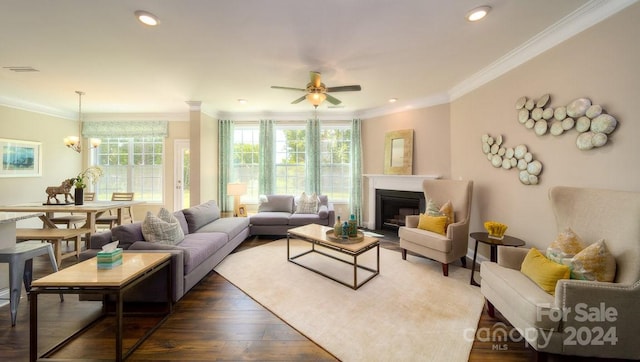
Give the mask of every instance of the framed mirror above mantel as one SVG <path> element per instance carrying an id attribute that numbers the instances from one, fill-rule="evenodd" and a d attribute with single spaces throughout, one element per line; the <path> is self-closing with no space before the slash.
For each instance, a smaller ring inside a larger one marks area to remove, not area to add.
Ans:
<path id="1" fill-rule="evenodd" d="M 411 128 L 406 130 L 399 130 L 387 132 L 385 138 L 384 174 L 391 175 L 412 175 L 413 155 L 413 136 L 414 132 Z"/>

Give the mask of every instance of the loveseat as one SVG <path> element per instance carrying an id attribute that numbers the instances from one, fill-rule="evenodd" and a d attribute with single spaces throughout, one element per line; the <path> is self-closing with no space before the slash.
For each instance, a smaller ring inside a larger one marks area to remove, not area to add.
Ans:
<path id="1" fill-rule="evenodd" d="M 540 276 L 564 265 L 546 260 L 541 254 L 543 262 L 529 272 L 526 267 L 529 256 L 537 252 L 533 249 L 502 247 L 498 248 L 498 263 L 482 262 L 480 272 L 482 277 L 481 290 L 487 301 L 490 315 L 494 313 L 494 308 L 500 311 L 504 318 L 518 330 L 536 351 L 556 354 L 631 359 L 640 359 L 640 317 L 637 306 L 640 296 L 640 192 L 632 192 L 558 186 L 550 190 L 549 195 L 555 216 L 558 232 L 570 229 L 588 246 L 604 243 L 607 248 L 598 250 L 597 257 L 589 256 L 589 263 L 582 263 L 583 267 L 588 265 L 596 271 L 601 271 L 608 263 L 599 264 L 597 259 L 607 260 L 607 255 L 613 255 L 615 261 L 612 281 L 580 280 L 561 277 L 553 288 L 551 275 Z M 580 264 L 572 264 L 570 276 L 580 269 Z M 541 288 L 540 284 L 549 285 L 550 293 Z"/>
<path id="2" fill-rule="evenodd" d="M 95 256 L 105 244 L 118 240 L 125 253 L 130 252 L 168 252 L 172 254 L 172 269 L 173 301 L 177 301 L 205 276 L 243 241 L 249 236 L 249 220 L 243 217 L 221 218 L 219 208 L 214 200 L 200 205 L 177 211 L 173 213 L 180 226 L 185 237 L 175 245 L 146 241 L 143 232 L 143 221 L 117 226 L 110 230 L 98 233 L 92 236 L 88 249 L 81 254 L 80 259 L 85 260 Z M 164 281 L 166 276 L 160 276 L 125 298 L 129 301 L 159 301 L 163 295 Z"/>
<path id="3" fill-rule="evenodd" d="M 335 222 L 335 213 L 333 204 L 328 201 L 328 197 L 325 195 L 318 196 L 318 203 L 316 208 L 304 210 L 300 200 L 306 196 L 297 198 L 292 195 L 267 195 L 262 197 L 256 214 L 250 216 L 249 221 L 251 235 L 286 235 L 288 229 L 313 223 L 328 226 L 333 226 Z"/>

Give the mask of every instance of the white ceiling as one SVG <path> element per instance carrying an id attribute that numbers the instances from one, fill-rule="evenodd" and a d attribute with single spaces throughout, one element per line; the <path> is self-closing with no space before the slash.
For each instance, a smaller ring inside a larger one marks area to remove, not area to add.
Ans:
<path id="1" fill-rule="evenodd" d="M 314 108 L 306 101 L 293 105 L 289 103 L 303 94 L 293 91 L 270 89 L 271 85 L 305 88 L 311 70 L 320 72 L 327 87 L 360 84 L 363 91 L 331 94 L 343 101 L 342 108 L 330 108 L 327 101 L 317 109 L 323 114 L 372 114 L 447 102 L 631 4 L 636 0 L 365 0 L 333 0 L 315 1 L 293 0 L 136 0 L 87 1 L 83 0 L 31 1 L 17 0 L 0 0 L 0 104 L 73 118 L 77 118 L 78 100 L 75 90 L 84 90 L 83 111 L 86 119 L 107 114 L 185 114 L 188 110 L 187 101 L 201 101 L 203 111 L 213 115 L 270 114 L 311 112 Z M 467 11 L 479 5 L 490 5 L 493 9 L 486 20 L 470 24 L 464 17 Z M 134 10 L 147 10 L 160 18 L 160 25 L 153 28 L 137 23 Z M 14 72 L 4 67 L 31 66 L 38 72 Z M 398 102 L 390 106 L 388 98 L 398 98 Z M 240 98 L 248 99 L 248 104 L 238 104 Z"/>

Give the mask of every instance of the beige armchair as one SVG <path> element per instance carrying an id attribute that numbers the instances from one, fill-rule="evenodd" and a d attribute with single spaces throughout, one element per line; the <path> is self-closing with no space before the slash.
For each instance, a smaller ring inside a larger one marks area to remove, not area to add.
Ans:
<path id="1" fill-rule="evenodd" d="M 423 189 L 426 198 L 432 198 L 437 204 L 442 205 L 448 201 L 452 202 L 454 213 L 454 223 L 448 225 L 445 235 L 417 228 L 419 220 L 419 215 L 411 215 L 406 217 L 405 226 L 399 228 L 398 233 L 400 246 L 402 250 L 402 258 L 406 260 L 407 250 L 442 263 L 443 276 L 448 276 L 448 265 L 459 258 L 464 266 L 466 266 L 466 256 L 468 248 L 469 232 L 469 223 L 471 208 L 473 181 L 441 180 L 423 180 Z"/>
<path id="2" fill-rule="evenodd" d="M 487 300 L 490 316 L 494 313 L 494 306 L 516 328 L 536 351 L 556 354 L 631 359 L 640 359 L 640 316 L 637 305 L 640 300 L 640 193 L 594 189 L 563 187 L 553 187 L 549 193 L 559 232 L 570 226 L 586 245 L 604 239 L 608 249 L 615 257 L 617 266 L 615 279 L 612 283 L 580 280 L 562 279 L 556 284 L 555 297 L 545 292 L 530 279 L 520 272 L 520 267 L 528 250 L 523 248 L 499 248 L 498 263 L 483 262 L 481 266 L 481 291 Z"/>

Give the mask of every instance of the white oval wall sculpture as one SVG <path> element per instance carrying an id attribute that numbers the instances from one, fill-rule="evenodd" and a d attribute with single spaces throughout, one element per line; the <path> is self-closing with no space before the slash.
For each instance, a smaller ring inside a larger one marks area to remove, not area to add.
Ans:
<path id="1" fill-rule="evenodd" d="M 550 94 L 545 94 L 536 100 L 523 96 L 516 101 L 516 110 L 518 110 L 518 120 L 525 128 L 530 129 L 538 136 L 544 136 L 548 134 L 555 136 L 560 136 L 575 128 L 579 134 L 576 140 L 576 146 L 581 150 L 588 150 L 604 146 L 619 123 L 614 116 L 605 113 L 601 105 L 595 104 L 588 98 L 578 98 L 565 105 L 554 107 L 550 107 Z"/>
<path id="2" fill-rule="evenodd" d="M 488 134 L 484 134 L 481 138 L 482 152 L 486 154 L 488 160 L 494 168 L 499 168 L 505 170 L 514 170 L 518 173 L 518 177 L 521 183 L 525 185 L 535 185 L 539 183 L 539 176 L 542 171 L 542 162 L 533 159 L 533 155 L 524 144 L 520 144 L 513 147 L 503 145 L 504 137 L 500 135 L 493 137 Z M 524 103 L 521 107 L 525 107 Z"/>

